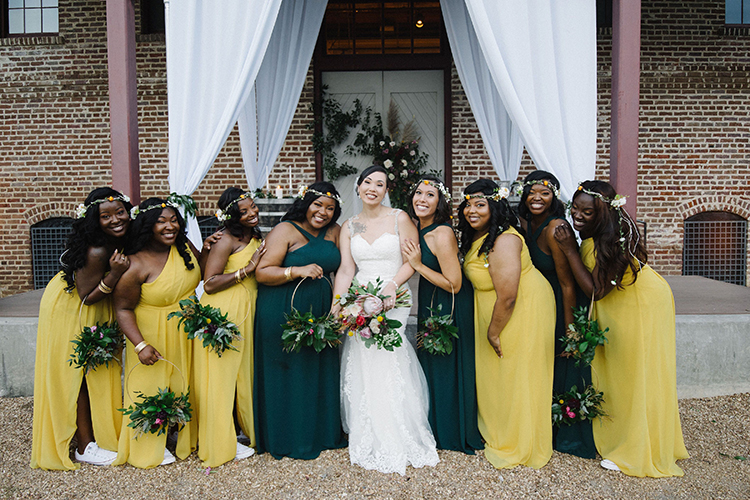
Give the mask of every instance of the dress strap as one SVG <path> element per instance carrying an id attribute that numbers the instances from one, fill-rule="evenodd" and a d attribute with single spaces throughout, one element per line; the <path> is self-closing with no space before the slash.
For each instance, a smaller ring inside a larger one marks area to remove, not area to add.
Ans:
<path id="1" fill-rule="evenodd" d="M 394 209 L 388 214 L 391 215 L 395 215 L 394 228 L 395 234 L 397 235 L 399 234 L 398 229 L 398 218 L 401 211 L 400 209 Z"/>
<path id="2" fill-rule="evenodd" d="M 299 232 L 309 240 L 313 240 L 317 238 L 308 232 L 292 221 L 284 221 L 289 223 L 295 227 Z"/>

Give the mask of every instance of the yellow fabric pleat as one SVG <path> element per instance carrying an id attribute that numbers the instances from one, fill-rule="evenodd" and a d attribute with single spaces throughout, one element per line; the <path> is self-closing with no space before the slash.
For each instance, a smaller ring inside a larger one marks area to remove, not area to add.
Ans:
<path id="1" fill-rule="evenodd" d="M 52 470 L 75 470 L 80 466 L 70 459 L 69 447 L 76 430 L 77 402 L 84 374 L 83 370 L 69 365 L 68 361 L 73 351 L 72 341 L 78 337 L 82 326 L 90 326 L 113 319 L 110 299 L 106 298 L 95 304 L 81 308 L 81 301 L 75 288 L 70 294 L 64 291 L 66 284 L 61 271 L 48 284 L 43 295 L 40 305 L 35 361 L 33 429 L 31 467 Z M 121 413 L 117 411 L 122 402 L 121 367 L 117 362 L 111 362 L 108 367 L 101 366 L 85 375 L 90 398 L 91 416 L 95 440 L 100 448 L 116 451 L 122 420 Z"/>
<path id="2" fill-rule="evenodd" d="M 593 430 L 596 447 L 601 456 L 612 461 L 627 475 L 656 477 L 683 476 L 683 471 L 674 461 L 689 457 L 682 437 L 676 390 L 675 316 L 674 302 L 670 287 L 662 277 L 646 265 L 631 286 L 633 273 L 628 269 L 623 279 L 624 290 L 614 289 L 602 299 L 596 302 L 594 313 L 601 329 L 610 328 L 607 333 L 608 343 L 598 347 L 592 366 L 592 382 L 604 395 L 604 408 L 610 417 L 594 421 Z M 589 270 L 593 270 L 595 263 L 594 244 L 592 238 L 582 241 L 580 252 L 583 262 Z"/>
<path id="3" fill-rule="evenodd" d="M 187 339 L 187 335 L 178 325 L 178 318 L 167 320 L 168 313 L 180 310 L 179 301 L 193 295 L 200 280 L 200 272 L 197 259 L 192 258 L 194 269 L 187 269 L 175 246 L 172 246 L 165 267 L 154 282 L 142 284 L 140 300 L 134 311 L 138 326 L 143 336 L 163 357 L 176 365 L 178 370 L 168 363 L 160 361 L 150 366 L 140 364 L 131 342 L 126 342 L 125 380 L 126 386 L 125 407 L 139 401 L 136 392 L 141 392 L 146 395 L 155 395 L 158 389 L 167 387 L 178 395 L 187 391 L 186 384 L 192 385 L 191 372 L 193 349 L 193 341 Z M 127 416 L 123 422 L 123 429 L 119 438 L 118 456 L 113 465 L 128 463 L 138 468 L 151 468 L 159 465 L 163 459 L 167 435 L 145 434 L 134 440 L 135 430 L 127 426 L 130 420 Z M 181 459 L 185 458 L 196 448 L 197 424 L 195 417 L 179 433 L 175 454 Z M 195 416 L 195 399 L 192 390 L 189 399 Z"/>
<path id="4" fill-rule="evenodd" d="M 483 256 L 477 254 L 486 236 L 474 242 L 465 259 L 464 271 L 474 287 L 475 321 L 475 350 L 479 431 L 486 442 L 484 454 L 495 468 L 511 468 L 520 464 L 539 469 L 548 462 L 552 454 L 551 405 L 554 356 L 554 338 L 556 311 L 552 288 L 540 272 L 533 266 L 524 239 L 511 227 L 505 233 L 516 235 L 523 244 L 520 258 L 522 268 L 515 308 L 500 337 L 504 357 L 500 360 L 487 340 L 487 334 L 497 296 Z"/>
<path id="5" fill-rule="evenodd" d="M 242 282 L 214 294 L 204 294 L 200 302 L 217 308 L 228 315 L 228 320 L 238 325 L 243 340 L 232 343 L 240 352 L 225 350 L 221 357 L 206 348 L 197 339 L 194 348 L 194 388 L 197 405 L 197 414 L 199 422 L 198 455 L 204 467 L 216 467 L 234 458 L 236 453 L 236 435 L 233 413 L 236 395 L 237 415 L 240 426 L 250 441 L 250 446 L 255 446 L 252 388 L 253 384 L 253 330 L 257 292 L 257 282 L 253 274 Z M 253 239 L 243 250 L 229 256 L 223 273 L 232 273 L 245 266 L 260 245 L 261 240 Z"/>

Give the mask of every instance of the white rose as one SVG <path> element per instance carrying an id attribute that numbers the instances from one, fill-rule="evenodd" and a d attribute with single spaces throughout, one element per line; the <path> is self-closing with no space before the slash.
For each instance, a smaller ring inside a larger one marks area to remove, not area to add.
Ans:
<path id="1" fill-rule="evenodd" d="M 378 318 L 373 318 L 369 323 L 369 327 L 372 332 L 376 334 L 379 333 L 380 329 L 380 324 L 377 319 Z"/>
<path id="2" fill-rule="evenodd" d="M 402 159 L 401 162 L 403 166 L 407 166 L 408 164 L 408 162 L 404 159 Z"/>
<path id="3" fill-rule="evenodd" d="M 390 147 L 393 147 L 397 144 L 393 141 L 392 140 L 389 144 Z"/>
<path id="4" fill-rule="evenodd" d="M 506 187 L 501 187 L 499 190 L 499 194 L 502 199 L 504 199 L 508 197 L 510 193 L 509 189 Z"/>
<path id="5" fill-rule="evenodd" d="M 404 177 L 408 176 L 409 173 L 407 169 L 404 169 L 403 171 L 402 169 L 401 176 Z"/>
<path id="6" fill-rule="evenodd" d="M 411 156 L 415 156 L 416 154 L 415 150 L 411 150 L 410 153 Z"/>
<path id="7" fill-rule="evenodd" d="M 388 177 L 390 180 L 394 180 L 395 179 L 395 175 L 391 173 L 390 174 L 389 172 Z"/>
<path id="8" fill-rule="evenodd" d="M 388 159 L 383 162 L 383 166 L 386 168 L 391 168 L 392 164 L 393 164 L 391 160 L 389 159 Z"/>

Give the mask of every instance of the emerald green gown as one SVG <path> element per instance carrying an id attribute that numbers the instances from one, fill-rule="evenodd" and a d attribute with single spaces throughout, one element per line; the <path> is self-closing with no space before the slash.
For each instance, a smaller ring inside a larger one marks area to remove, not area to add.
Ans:
<path id="1" fill-rule="evenodd" d="M 453 341 L 454 351 L 449 355 L 433 355 L 422 349 L 417 353 L 428 383 L 429 393 L 429 421 L 439 449 L 461 451 L 468 454 L 473 454 L 475 449 L 482 449 L 483 445 L 478 427 L 475 377 L 474 340 L 474 313 L 473 290 L 470 282 L 462 274 L 462 287 L 455 295 L 454 317 L 453 323 L 458 329 L 459 338 Z M 451 293 L 437 287 L 424 278 L 420 276 L 418 298 L 418 318 L 420 323 L 431 315 L 429 307 L 436 308 L 442 304 L 441 316 L 451 312 Z M 433 224 L 419 230 L 419 241 L 422 257 L 422 263 L 434 271 L 441 273 L 441 269 L 437 258 L 432 252 L 423 237 L 440 225 Z"/>
<path id="2" fill-rule="evenodd" d="M 299 279 L 277 286 L 259 284 L 255 320 L 255 378 L 254 382 L 255 430 L 258 453 L 268 452 L 277 459 L 287 456 L 298 459 L 316 459 L 322 450 L 345 447 L 346 443 L 341 426 L 339 388 L 339 349 L 326 348 L 318 354 L 310 347 L 304 347 L 297 353 L 283 351 L 281 337 L 286 313 L 290 313 L 292 296 Z M 307 244 L 287 253 L 281 266 L 305 266 L 314 262 L 322 267 L 326 277 L 318 280 L 307 279 L 299 286 L 294 297 L 294 307 L 303 312 L 310 310 L 317 316 L 322 316 L 331 309 L 332 289 L 327 277 L 340 266 L 340 253 L 334 243 L 324 239 L 326 231 L 322 229 L 316 238 L 295 224 L 289 222 L 309 240 Z"/>
<path id="3" fill-rule="evenodd" d="M 566 392 L 574 385 L 581 391 L 591 383 L 591 367 L 577 366 L 572 358 L 564 358 L 559 356 L 564 349 L 560 338 L 564 336 L 567 328 L 564 320 L 562 289 L 556 271 L 554 261 L 552 256 L 543 252 L 538 246 L 537 241 L 543 230 L 550 222 L 559 217 L 549 216 L 532 235 L 526 237 L 526 241 L 533 264 L 540 271 L 550 284 L 554 292 L 556 305 L 555 346 L 555 352 L 553 390 L 556 395 Z M 569 425 L 562 425 L 557 428 L 553 428 L 553 446 L 555 450 L 585 458 L 595 458 L 596 452 L 593 437 L 592 425 L 590 420 Z M 585 306 L 590 302 L 576 283 L 576 307 Z"/>

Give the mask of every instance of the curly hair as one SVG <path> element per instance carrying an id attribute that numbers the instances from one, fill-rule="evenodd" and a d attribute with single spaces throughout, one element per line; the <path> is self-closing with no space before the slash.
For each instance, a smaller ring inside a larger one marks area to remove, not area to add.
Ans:
<path id="1" fill-rule="evenodd" d="M 103 247 L 106 242 L 106 236 L 101 227 L 99 218 L 100 210 L 100 203 L 90 204 L 98 200 L 103 200 L 109 197 L 122 197 L 121 193 L 109 187 L 101 187 L 93 190 L 86 198 L 84 204 L 89 207 L 84 217 L 74 220 L 64 251 L 60 258 L 61 267 L 66 284 L 65 291 L 71 291 L 75 286 L 75 272 L 86 265 L 89 247 Z M 128 202 L 120 201 L 128 213 L 133 206 Z"/>
<path id="2" fill-rule="evenodd" d="M 436 224 L 442 224 L 450 221 L 452 213 L 451 205 L 441 191 L 438 189 L 438 201 L 433 222 Z M 420 182 L 415 184 L 410 193 L 409 198 L 409 203 L 407 209 L 410 216 L 414 219 L 418 219 L 413 207 L 413 199 L 416 191 L 422 183 L 421 180 L 436 182 L 443 184 L 442 180 L 435 176 L 430 174 L 426 174 L 421 177 Z"/>
<path id="3" fill-rule="evenodd" d="M 125 249 L 126 255 L 132 255 L 144 249 L 153 238 L 153 228 L 161 215 L 162 210 L 157 209 L 145 210 L 151 207 L 164 204 L 167 201 L 159 198 L 149 198 L 139 205 L 140 212 L 131 224 L 131 236 Z M 175 245 L 185 264 L 186 269 L 191 270 L 194 268 L 188 243 L 188 239 L 186 233 L 186 225 L 184 219 L 177 208 L 169 207 L 175 212 L 179 227 L 177 234 Z"/>
<path id="4" fill-rule="evenodd" d="M 324 193 L 329 193 L 340 198 L 340 196 L 334 185 L 328 182 L 322 181 L 310 185 L 303 198 L 296 198 L 292 205 L 281 219 L 281 221 L 290 221 L 299 222 L 305 220 L 308 209 L 314 201 L 321 196 L 311 191 L 313 190 Z M 337 221 L 341 213 L 341 207 L 338 201 L 333 197 L 335 204 L 334 213 L 330 222 L 322 230 L 326 230 Z"/>
<path id="5" fill-rule="evenodd" d="M 551 173 L 541 170 L 537 170 L 525 176 L 524 183 L 535 181 L 540 181 L 547 180 L 556 187 L 559 192 L 560 184 L 558 179 Z M 529 222 L 533 216 L 526 205 L 526 201 L 529 195 L 532 185 L 525 185 L 522 193 L 520 199 L 517 209 L 519 216 Z M 560 217 L 565 217 L 565 204 L 557 197 L 553 196 L 552 204 L 549 212 L 549 216 Z"/>
<path id="6" fill-rule="evenodd" d="M 488 235 L 479 250 L 479 255 L 487 254 L 491 251 L 498 236 L 511 227 L 520 231 L 519 221 L 506 199 L 497 201 L 487 198 L 488 205 L 490 209 L 490 223 Z M 461 233 L 460 244 L 461 254 L 465 256 L 471 247 L 473 238 L 477 232 L 470 226 L 463 213 L 468 201 L 464 198 L 458 208 L 458 229 Z M 464 195 L 482 193 L 486 195 L 493 195 L 498 185 L 490 179 L 482 178 L 472 183 L 464 189 Z"/>
<path id="7" fill-rule="evenodd" d="M 225 221 L 221 223 L 219 229 L 226 229 L 229 233 L 238 238 L 242 238 L 245 228 L 240 222 L 241 214 L 237 203 L 231 203 L 238 199 L 247 192 L 237 187 L 228 187 L 221 195 L 218 201 L 218 207 L 229 216 Z M 252 238 L 263 239 L 259 228 L 257 225 L 250 229 Z M 231 204 L 228 210 L 226 207 Z"/>
<path id="8" fill-rule="evenodd" d="M 623 208 L 617 209 L 597 196 L 593 196 L 594 212 L 594 217 L 591 228 L 591 233 L 594 243 L 597 272 L 596 279 L 601 284 L 615 282 L 618 289 L 623 289 L 622 279 L 629 266 L 633 274 L 633 284 L 637 278 L 640 265 L 647 263 L 647 252 L 639 237 L 635 237 L 631 233 L 631 228 L 637 229 L 634 222 Z M 607 182 L 593 180 L 584 182 L 580 185 L 586 190 L 597 193 L 608 200 L 614 199 L 617 193 L 613 187 Z M 584 192 L 578 189 L 573 196 L 573 201 Z M 620 237 L 625 237 L 624 247 Z"/>

